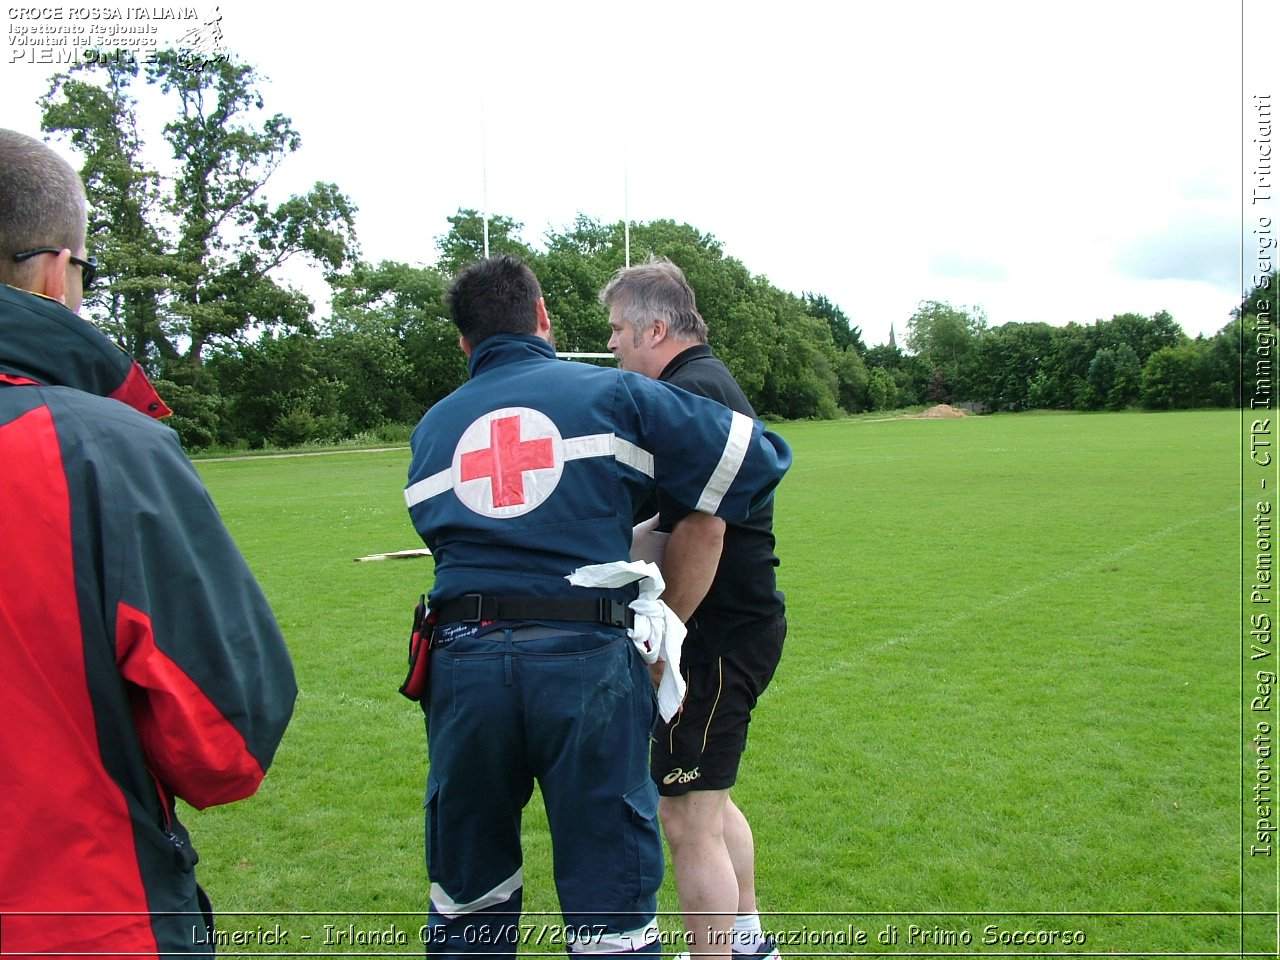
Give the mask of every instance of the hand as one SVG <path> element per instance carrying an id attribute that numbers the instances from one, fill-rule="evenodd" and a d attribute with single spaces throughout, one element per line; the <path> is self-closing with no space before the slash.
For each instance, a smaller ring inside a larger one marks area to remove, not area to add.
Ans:
<path id="1" fill-rule="evenodd" d="M 660 684 L 666 668 L 666 662 L 663 660 L 658 660 L 653 663 L 647 664 L 651 677 L 653 687 L 656 692 Z"/>

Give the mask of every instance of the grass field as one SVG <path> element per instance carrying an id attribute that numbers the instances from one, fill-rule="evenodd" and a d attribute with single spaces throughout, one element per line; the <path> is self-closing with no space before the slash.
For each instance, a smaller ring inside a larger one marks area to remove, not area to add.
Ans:
<path id="1" fill-rule="evenodd" d="M 795 466 L 778 494 L 776 527 L 791 625 L 783 664 L 757 712 L 736 798 L 755 828 L 760 899 L 767 927 L 814 940 L 785 952 L 1031 952 L 1031 947 L 999 941 L 1001 931 L 1085 930 L 1087 942 L 1045 951 L 1198 955 L 1238 949 L 1240 920 L 1212 915 L 1240 910 L 1239 414 L 1224 411 L 1165 414 L 1063 415 L 784 424 L 777 428 L 795 447 Z M 322 925 L 415 929 L 428 899 L 422 849 L 425 740 L 420 710 L 399 696 L 410 607 L 431 580 L 431 560 L 352 563 L 358 555 L 419 546 L 401 500 L 406 451 L 200 464 L 200 471 L 277 612 L 294 656 L 301 691 L 292 725 L 262 791 L 247 802 L 185 815 L 202 858 L 200 874 L 219 912 L 274 915 L 314 936 L 305 950 L 391 951 L 390 947 L 322 947 Z M 526 816 L 526 908 L 556 911 L 545 820 L 536 797 Z M 254 926 L 263 916 L 228 917 L 228 926 Z M 660 907 L 677 908 L 669 874 Z M 839 941 L 857 930 L 870 934 L 866 946 Z M 878 946 L 875 933 L 892 929 L 900 941 Z"/>

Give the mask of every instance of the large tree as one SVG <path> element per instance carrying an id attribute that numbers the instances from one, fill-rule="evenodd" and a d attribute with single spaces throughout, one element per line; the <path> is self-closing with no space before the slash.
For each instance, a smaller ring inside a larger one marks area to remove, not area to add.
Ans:
<path id="1" fill-rule="evenodd" d="M 56 77 L 42 102 L 44 130 L 67 134 L 87 159 L 83 171 L 92 212 L 92 242 L 102 255 L 107 292 L 90 302 L 89 316 L 110 327 L 139 356 L 167 373 L 176 366 L 199 367 L 209 346 L 232 341 L 253 330 L 306 329 L 313 307 L 307 297 L 280 280 L 280 267 L 295 257 L 309 258 L 331 272 L 349 263 L 355 249 L 353 204 L 332 184 L 318 183 L 308 192 L 273 206 L 265 197 L 266 182 L 301 141 L 288 118 L 280 114 L 265 117 L 256 69 L 230 59 L 213 60 L 194 70 L 188 58 L 175 51 L 162 51 L 145 67 L 144 80 L 162 95 L 145 98 L 147 110 L 157 103 L 172 111 L 162 131 L 173 157 L 172 171 L 149 166 L 138 128 L 139 101 L 127 92 L 138 76 L 137 62 L 120 56 L 85 61 Z"/>
<path id="2" fill-rule="evenodd" d="M 448 277 L 452 277 L 467 266 L 484 258 L 487 243 L 488 256 L 510 254 L 528 262 L 533 256 L 533 251 L 519 236 L 524 224 L 502 215 L 491 215 L 487 219 L 477 210 L 470 208 L 459 208 L 455 214 L 447 218 L 451 229 L 436 241 L 438 253 L 437 267 Z"/>
<path id="3" fill-rule="evenodd" d="M 1044 323 L 1010 323 L 990 329 L 976 339 L 970 366 L 972 399 L 980 401 L 992 410 L 1023 410 L 1033 405 L 1029 392 L 1044 368 L 1053 349 L 1053 328 Z"/>
<path id="4" fill-rule="evenodd" d="M 932 402 L 971 398 L 973 388 L 971 382 L 973 352 L 979 337 L 987 331 L 987 319 L 981 308 L 960 308 L 944 302 L 922 301 L 907 323 L 906 344 L 930 369 L 927 398 Z"/>
<path id="5" fill-rule="evenodd" d="M 955 307 L 946 302 L 928 301 L 920 303 L 907 324 L 906 342 L 909 349 L 937 364 L 959 364 L 967 355 L 979 334 L 987 329 L 985 314 L 978 307 L 971 310 Z"/>
<path id="6" fill-rule="evenodd" d="M 1187 338 L 1185 334 L 1167 311 L 1159 311 L 1150 317 L 1133 313 L 1117 314 L 1107 321 L 1097 321 L 1092 332 L 1094 348 L 1098 350 L 1109 348 L 1113 350 L 1125 344 L 1134 351 L 1139 365 L 1144 364 L 1151 355 L 1166 347 L 1176 346 Z"/>
<path id="7" fill-rule="evenodd" d="M 332 338 L 347 341 L 353 348 L 363 344 L 376 356 L 404 357 L 406 382 L 368 382 L 367 389 L 382 397 L 385 419 L 416 420 L 430 406 L 466 380 L 466 360 L 458 344 L 458 331 L 446 313 L 444 302 L 446 279 L 437 269 L 385 260 L 376 265 L 358 262 L 349 273 L 333 278 L 332 316 L 324 332 Z M 376 366 L 363 359 L 357 364 L 368 369 L 370 378 L 376 376 Z M 395 371 L 403 369 L 397 361 Z"/>
<path id="8" fill-rule="evenodd" d="M 136 59 L 113 59 L 95 71 L 83 64 L 53 79 L 51 89 L 41 101 L 43 129 L 64 134 L 84 160 L 81 173 L 90 202 L 87 241 L 91 253 L 98 258 L 100 281 L 85 300 L 87 312 L 134 357 L 154 370 L 177 355 L 174 324 L 162 306 L 169 285 L 167 276 L 172 269 L 163 238 L 166 214 L 158 172 L 146 160 L 137 122 L 137 101 L 132 91 L 139 75 Z"/>
<path id="9" fill-rule="evenodd" d="M 1082 405 L 1087 409 L 1121 410 L 1133 404 L 1141 393 L 1143 368 L 1133 347 L 1126 343 L 1121 343 L 1114 347 L 1105 347 L 1098 350 L 1090 363 L 1087 378 L 1087 388 L 1082 399 Z"/>
<path id="10" fill-rule="evenodd" d="M 1140 397 L 1142 406 L 1152 410 L 1188 409 L 1212 402 L 1213 358 L 1208 343 L 1200 340 L 1194 341 L 1184 339 L 1180 344 L 1159 349 L 1149 357 L 1142 370 Z"/>
<path id="11" fill-rule="evenodd" d="M 823 294 L 804 293 L 802 297 L 808 314 L 823 320 L 828 324 L 835 346 L 842 351 L 852 348 L 860 354 L 865 354 L 867 350 L 860 327 L 854 326 L 843 310 Z"/>
<path id="12" fill-rule="evenodd" d="M 545 236 L 547 250 L 533 261 L 532 265 L 537 274 L 551 314 L 552 328 L 558 349 L 562 351 L 602 352 L 606 349 L 610 334 L 607 311 L 599 302 L 599 294 L 615 271 L 624 264 L 624 243 L 622 223 L 604 224 L 580 214 L 572 224 L 560 231 L 549 231 Z"/>

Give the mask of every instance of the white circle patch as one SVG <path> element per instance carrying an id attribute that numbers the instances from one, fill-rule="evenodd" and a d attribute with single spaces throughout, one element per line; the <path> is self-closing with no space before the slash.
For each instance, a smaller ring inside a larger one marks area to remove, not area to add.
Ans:
<path id="1" fill-rule="evenodd" d="M 471 424 L 462 435 L 455 449 L 452 465 L 454 491 L 463 504 L 475 513 L 494 518 L 510 518 L 530 512 L 547 499 L 559 483 L 563 470 L 564 459 L 562 438 L 555 424 L 542 412 L 526 407 L 512 407 L 492 411 Z"/>

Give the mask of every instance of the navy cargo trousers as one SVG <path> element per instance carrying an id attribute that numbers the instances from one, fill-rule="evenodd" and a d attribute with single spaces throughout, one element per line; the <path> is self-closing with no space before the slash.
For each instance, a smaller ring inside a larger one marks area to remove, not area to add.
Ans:
<path id="1" fill-rule="evenodd" d="M 582 624 L 438 626 L 426 709 L 430 760 L 426 799 L 427 866 L 431 883 L 429 919 L 423 933 L 429 956 L 474 955 L 514 957 L 521 945 L 538 952 L 661 954 L 655 916 L 663 862 L 656 793 L 648 768 L 649 738 L 657 713 L 649 671 L 624 630 Z M 544 918 L 521 919 L 523 885 L 521 819 L 536 780 L 542 793 L 552 840 L 555 882 L 565 928 L 550 927 Z"/>

